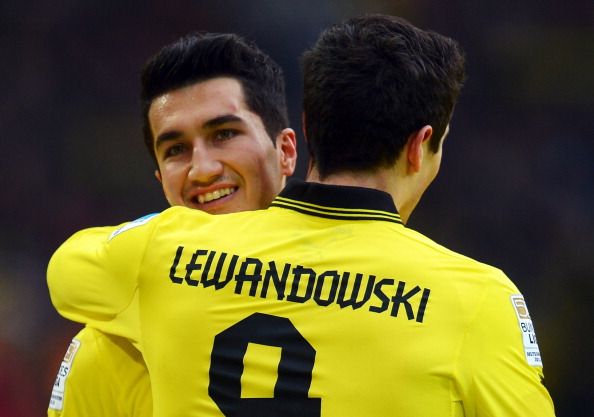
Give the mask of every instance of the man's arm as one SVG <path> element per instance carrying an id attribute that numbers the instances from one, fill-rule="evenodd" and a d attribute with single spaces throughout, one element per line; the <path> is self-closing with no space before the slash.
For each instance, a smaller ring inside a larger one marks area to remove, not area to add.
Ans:
<path id="1" fill-rule="evenodd" d="M 48 285 L 52 302 L 59 313 L 70 320 L 86 324 L 110 334 L 120 335 L 135 341 L 138 337 L 138 329 L 130 328 L 137 325 L 137 320 L 129 320 L 129 314 L 122 314 L 129 310 L 135 299 L 137 284 L 137 276 L 146 245 L 154 224 L 148 217 L 126 224 L 119 228 L 109 227 L 94 228 L 83 230 L 75 234 L 59 247 L 50 260 L 47 272 Z"/>
<path id="2" fill-rule="evenodd" d="M 458 360 L 458 368 L 464 405 L 466 416 L 547 417 L 555 416 L 552 399 L 542 383 L 543 374 L 541 361 L 533 325 L 523 298 L 511 282 L 504 275 L 501 280 L 490 285 L 466 335 Z"/>
<path id="3" fill-rule="evenodd" d="M 56 377 L 48 410 L 48 417 L 106 416 L 113 417 L 148 417 L 152 415 L 152 403 L 149 376 L 141 354 L 125 339 L 115 336 L 109 336 L 89 327 L 85 327 L 74 337 L 67 350 Z"/>

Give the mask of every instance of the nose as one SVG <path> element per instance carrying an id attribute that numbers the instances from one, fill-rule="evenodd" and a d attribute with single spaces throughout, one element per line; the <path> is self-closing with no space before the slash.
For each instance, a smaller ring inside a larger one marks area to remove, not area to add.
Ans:
<path id="1" fill-rule="evenodd" d="M 216 150 L 210 149 L 206 144 L 195 144 L 192 151 L 192 155 L 191 166 L 188 172 L 188 178 L 190 181 L 202 184 L 209 184 L 215 180 L 223 174 L 223 164 Z"/>

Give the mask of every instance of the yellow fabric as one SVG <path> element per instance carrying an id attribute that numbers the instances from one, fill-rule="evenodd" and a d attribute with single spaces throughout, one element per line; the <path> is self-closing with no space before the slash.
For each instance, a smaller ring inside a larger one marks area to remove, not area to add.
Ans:
<path id="1" fill-rule="evenodd" d="M 110 238 L 113 229 L 93 229 L 77 233 L 54 254 L 48 269 L 48 281 L 54 304 L 63 315 L 134 340 L 139 338 L 151 376 L 155 416 L 224 416 L 236 411 L 236 416 L 261 415 L 344 417 L 388 416 L 547 417 L 554 415 L 552 400 L 541 383 L 542 367 L 527 364 L 522 334 L 510 297 L 520 292 L 501 271 L 448 250 L 400 223 L 397 213 L 375 208 L 385 206 L 387 195 L 370 190 L 297 184 L 279 197 L 268 210 L 215 216 L 180 207 L 171 208 Z M 282 347 L 280 354 L 254 358 L 252 344 Z M 119 318 L 122 312 L 128 311 L 135 298 L 139 304 L 140 336 L 133 320 Z M 275 392 L 275 398 L 259 399 L 248 393 Z M 267 385 L 276 380 L 276 391 L 269 386 L 241 387 L 242 382 Z M 243 360 L 249 361 L 250 375 L 243 375 Z M 257 377 L 276 372 L 272 378 Z"/>
<path id="2" fill-rule="evenodd" d="M 122 336 L 128 339 L 139 349 L 138 303 L 135 297 L 130 298 L 117 291 L 109 292 L 110 296 L 103 298 L 96 297 L 107 289 L 105 286 L 108 281 L 88 279 L 87 273 L 91 273 L 102 266 L 94 262 L 100 262 L 104 245 L 95 245 L 127 225 L 125 224 L 117 226 L 91 228 L 72 237 L 65 244 L 75 244 L 77 249 L 84 258 L 78 265 L 76 274 L 66 277 L 61 275 L 47 284 L 52 285 L 50 295 L 52 302 L 58 311 L 66 318 L 81 323 L 92 322 L 94 328 L 100 330 L 107 329 L 107 333 L 118 336 Z M 70 266 L 68 258 L 65 265 L 58 264 L 61 260 L 56 257 L 51 260 L 54 268 L 59 271 L 69 270 Z M 53 295 L 67 293 L 75 298 L 69 298 L 70 305 L 62 307 L 60 298 Z M 122 279 L 120 283 L 131 282 Z M 77 291 L 68 291 L 75 287 Z"/>
<path id="3" fill-rule="evenodd" d="M 65 377 L 64 383 L 63 400 L 59 406 L 53 409 L 51 402 L 48 411 L 48 417 L 148 417 L 152 416 L 152 406 L 149 376 L 141 354 L 127 340 L 117 336 L 110 336 L 90 327 L 86 327 L 74 337 L 73 343 L 78 343 L 78 348 L 75 353 L 68 351 L 73 356 L 68 362 L 69 369 L 64 369 L 64 363 L 57 378 Z"/>

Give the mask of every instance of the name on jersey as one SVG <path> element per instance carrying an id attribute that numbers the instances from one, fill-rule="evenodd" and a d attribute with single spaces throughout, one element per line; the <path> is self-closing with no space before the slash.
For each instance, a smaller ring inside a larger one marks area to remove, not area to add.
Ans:
<path id="1" fill-rule="evenodd" d="M 300 303 L 311 302 L 323 307 L 337 304 L 340 308 L 363 309 L 373 313 L 381 313 L 396 317 L 405 315 L 407 319 L 422 323 L 424 319 L 431 290 L 389 277 L 378 277 L 374 275 L 347 271 L 328 270 L 320 271 L 306 266 L 268 261 L 250 257 L 242 258 L 237 255 L 205 249 L 190 251 L 179 245 L 172 261 L 168 278 L 175 284 L 219 290 L 229 286 L 233 288 L 235 294 L 242 294 L 262 298 L 271 298 Z"/>

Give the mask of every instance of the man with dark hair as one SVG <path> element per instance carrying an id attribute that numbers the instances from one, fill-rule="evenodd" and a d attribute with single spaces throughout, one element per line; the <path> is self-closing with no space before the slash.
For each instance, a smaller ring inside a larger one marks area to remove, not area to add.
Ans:
<path id="1" fill-rule="evenodd" d="M 548 417 L 554 415 L 552 400 L 541 383 L 542 365 L 530 316 L 520 291 L 500 270 L 452 252 L 404 225 L 439 169 L 444 139 L 464 78 L 464 58 L 459 46 L 450 38 L 416 28 L 401 18 L 375 15 L 350 19 L 323 32 L 313 48 L 304 54 L 304 123 L 311 159 L 307 182 L 291 181 L 267 210 L 215 216 L 178 207 L 127 225 L 110 234 L 94 228 L 77 233 L 53 255 L 47 277 L 55 306 L 65 315 L 95 324 L 98 314 L 110 319 L 109 326 L 135 334 L 118 312 L 138 294 L 141 343 L 152 379 L 156 416 L 405 416 L 521 416 Z M 76 271 L 101 292 L 91 292 L 64 279 Z M 104 300 L 106 294 L 117 294 L 108 305 Z"/>
<path id="2" fill-rule="evenodd" d="M 164 194 L 171 205 L 182 205 L 215 213 L 226 213 L 267 207 L 283 186 L 287 176 L 292 174 L 295 166 L 295 133 L 289 128 L 282 70 L 276 63 L 253 44 L 234 34 L 195 34 L 184 38 L 163 49 L 148 62 L 143 70 L 141 100 L 145 144 L 158 165 L 157 178 L 163 183 Z M 190 157 L 195 157 L 194 164 L 199 177 L 188 181 L 185 176 L 177 175 L 180 169 L 185 172 Z M 212 155 L 224 160 L 223 164 L 203 164 L 200 157 Z M 192 140 L 196 137 L 203 138 L 198 144 L 204 146 L 200 150 Z M 165 183 L 162 178 L 170 173 L 175 178 Z M 199 119 L 204 113 L 213 117 Z M 229 168 L 221 173 L 224 164 Z"/>
<path id="3" fill-rule="evenodd" d="M 253 44 L 234 34 L 199 33 L 186 36 L 163 48 L 147 62 L 142 72 L 141 104 L 146 146 L 157 167 L 155 173 L 170 204 L 184 206 L 218 214 L 266 208 L 284 185 L 285 178 L 293 173 L 296 160 L 296 144 L 294 131 L 289 129 L 282 70 L 273 60 Z M 101 331 L 104 322 L 86 327 L 74 337 L 62 362 L 51 397 L 48 416 L 76 416 L 152 416 L 152 407 L 149 376 L 138 344 L 139 338 L 117 330 L 108 335 Z M 138 306 L 135 300 L 120 314 L 132 322 L 137 322 Z M 80 280 L 80 274 L 68 278 Z"/>
<path id="4" fill-rule="evenodd" d="M 432 153 L 438 152 L 462 84 L 464 73 L 462 52 L 453 41 L 443 39 L 430 32 L 421 32 L 412 26 L 396 23 L 389 25 L 383 17 L 369 17 L 354 19 L 349 27 L 356 28 L 359 21 L 367 23 L 352 34 L 340 26 L 329 29 L 314 49 L 303 55 L 305 129 L 311 155 L 322 178 L 340 171 L 368 171 L 392 166 L 405 146 L 410 133 L 430 124 L 433 131 L 429 142 Z M 358 48 L 344 47 L 347 42 Z M 340 146 L 341 152 L 333 151 Z"/>

